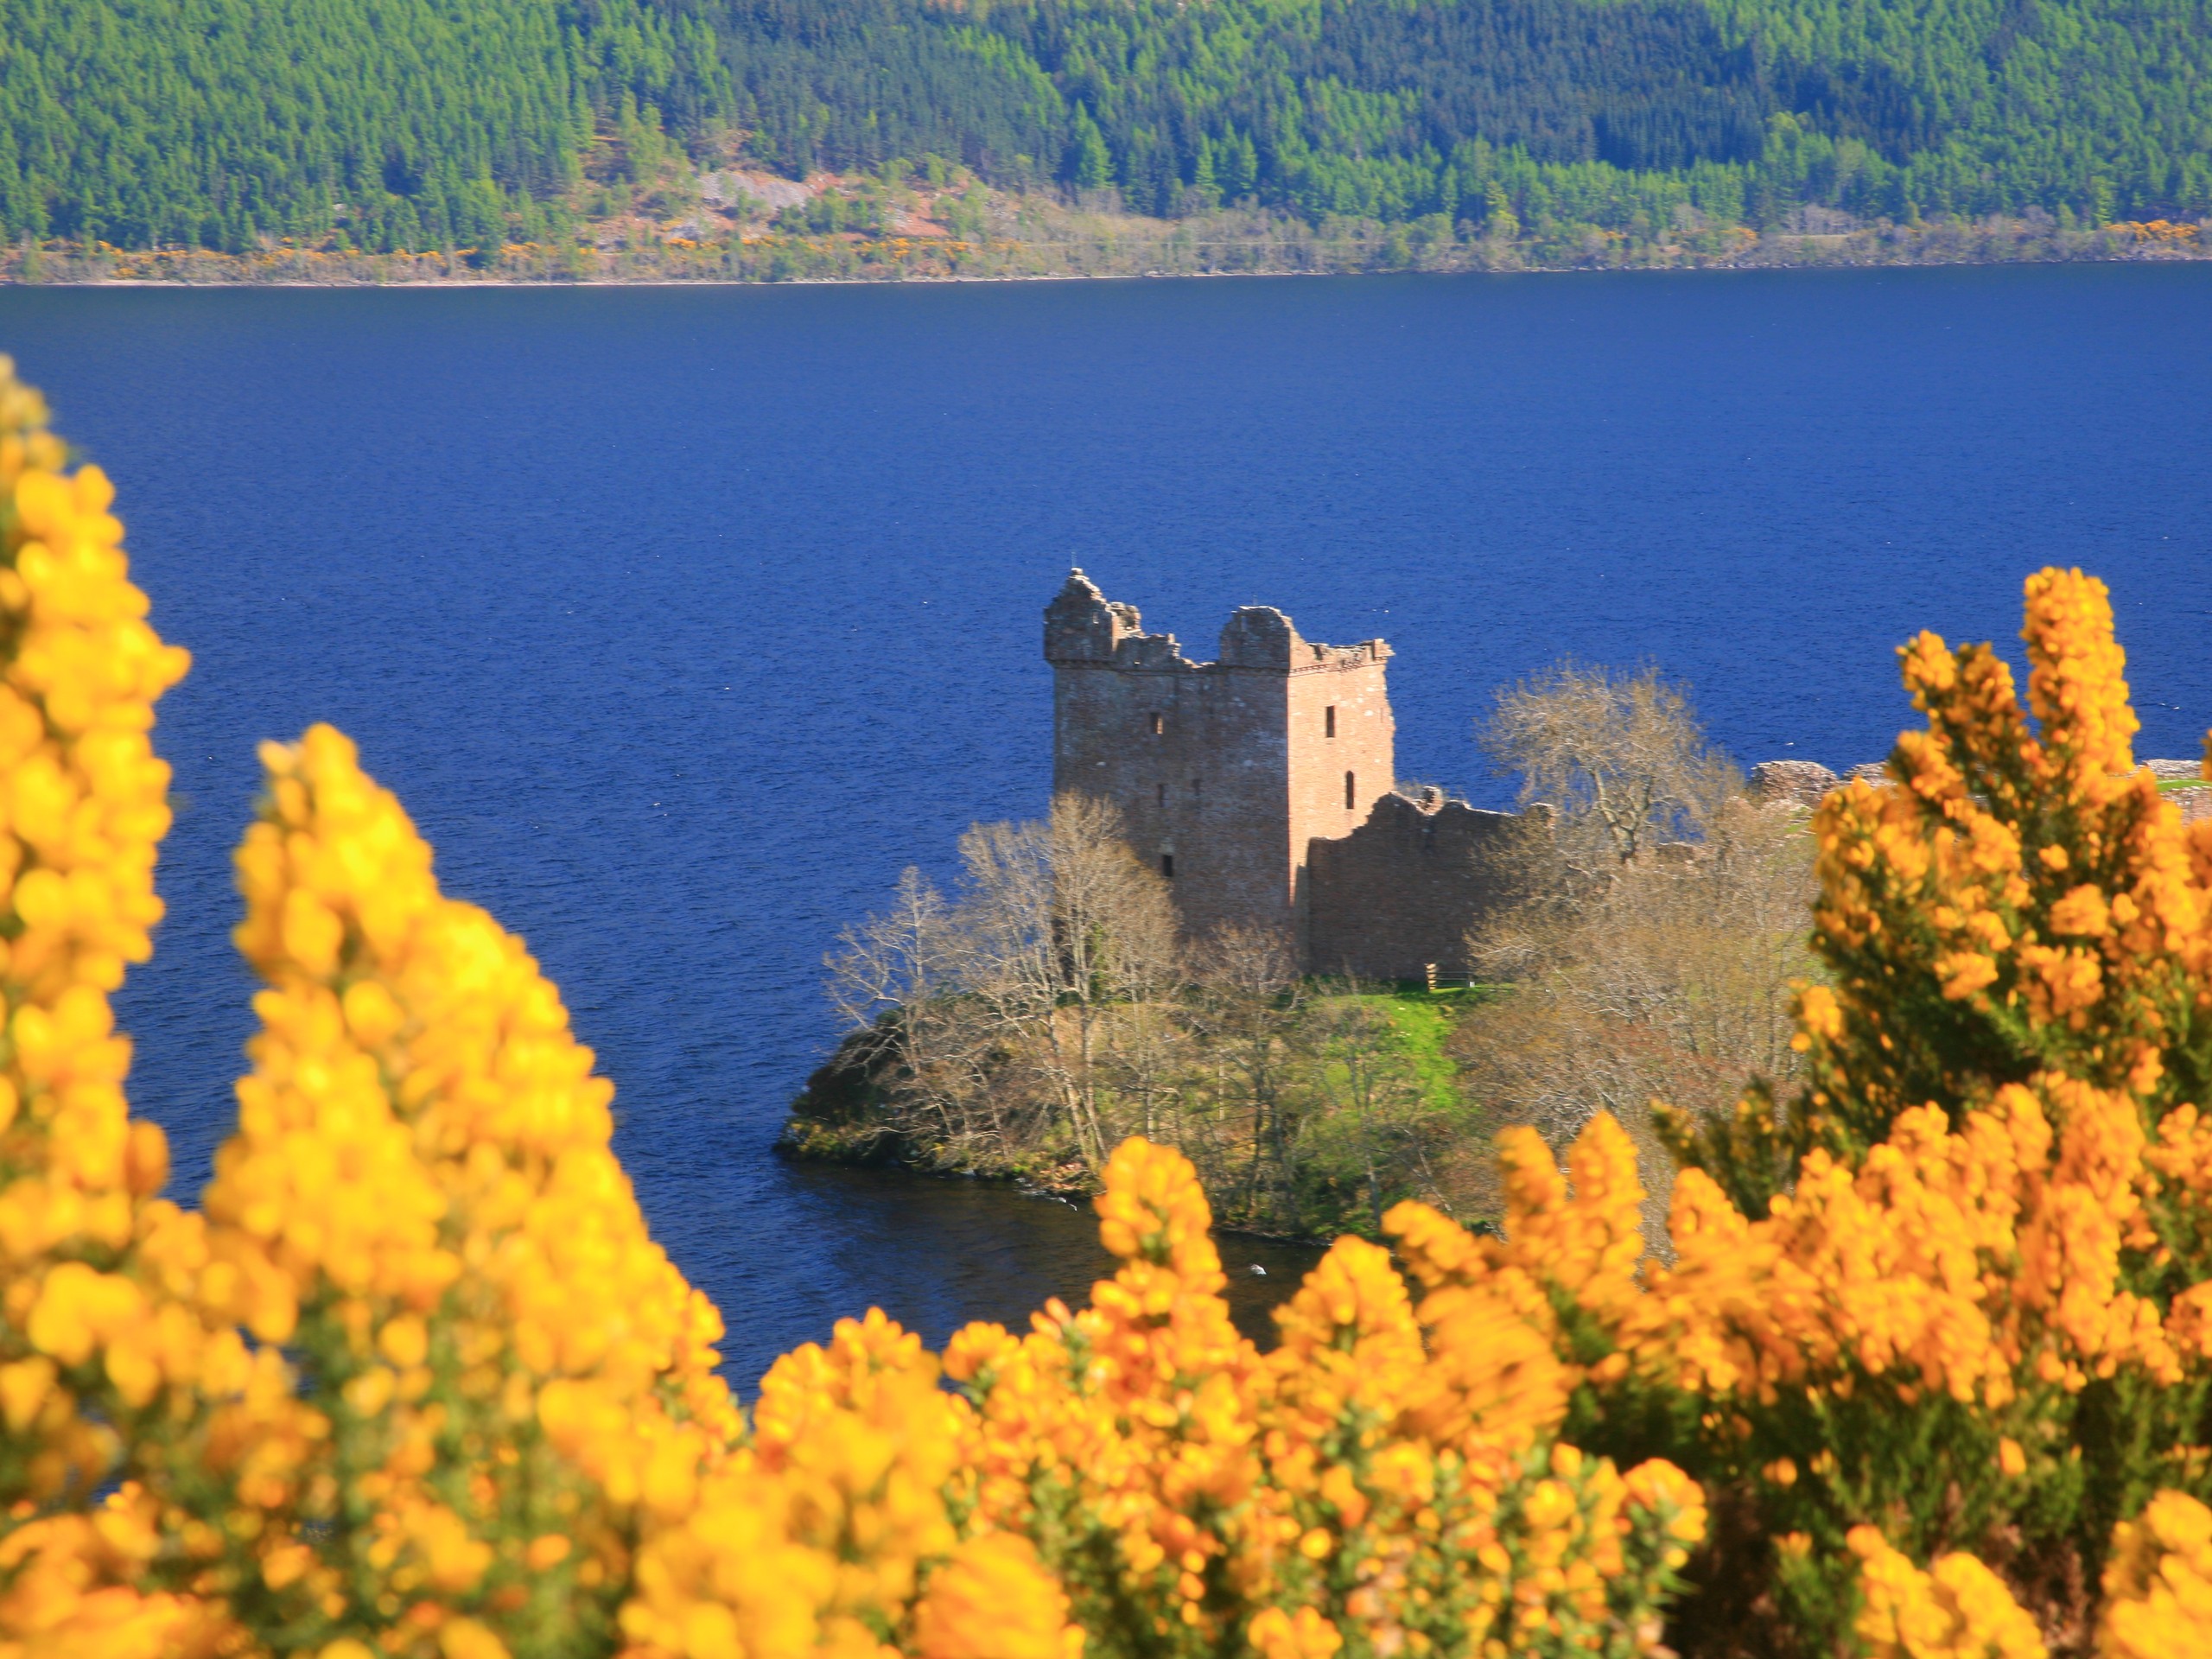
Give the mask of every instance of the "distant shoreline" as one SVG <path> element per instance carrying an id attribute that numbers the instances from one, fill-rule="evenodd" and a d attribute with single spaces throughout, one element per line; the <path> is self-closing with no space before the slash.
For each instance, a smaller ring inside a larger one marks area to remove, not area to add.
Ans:
<path id="1" fill-rule="evenodd" d="M 797 284 L 1135 280 L 1160 277 L 1578 273 L 1601 270 L 1719 271 L 1912 268 L 2002 264 L 2199 263 L 2212 258 L 2212 238 L 2194 224 L 2118 224 L 2091 230 L 2031 219 L 1943 220 L 1912 226 L 1879 225 L 1835 233 L 1717 230 L 1675 242 L 1524 238 L 1517 241 L 1427 235 L 1417 226 L 1358 221 L 1313 227 L 1289 221 L 1120 220 L 1072 223 L 1057 235 L 966 242 L 942 237 L 772 236 L 701 241 L 677 238 L 620 246 L 508 245 L 493 259 L 478 251 L 382 254 L 337 249 L 277 247 L 245 255 L 197 250 L 49 249 L 28 245 L 0 250 L 0 285 L 74 288 L 423 288 L 750 287 Z"/>
<path id="2" fill-rule="evenodd" d="M 650 276 L 571 279 L 541 277 L 355 279 L 241 278 L 226 281 L 149 278 L 96 278 L 22 282 L 0 276 L 0 288 L 90 290 L 144 289 L 171 291 L 243 289 L 315 291 L 372 289 L 427 291 L 512 289 L 715 289 L 983 285 L 1145 282 L 1157 280 L 1287 280 L 1359 276 L 1503 276 L 1762 273 L 1803 271 L 1963 269 L 2094 264 L 2138 265 L 2212 263 L 2212 251 L 2183 257 L 2144 258 L 2119 256 L 2099 259 L 1899 261 L 1821 264 L 1739 263 L 1688 265 L 1580 265 L 1359 270 L 1154 270 L 1142 272 L 956 273 L 893 276 L 869 275 L 766 277 L 711 276 Z"/>
<path id="3" fill-rule="evenodd" d="M 0 288 L 18 289 L 206 291 L 217 289 L 317 291 L 384 290 L 435 291 L 514 289 L 726 289 L 1103 283 L 1174 280 L 1285 280 L 1363 276 L 1537 276 L 1610 274 L 1743 274 L 1794 270 L 1982 269 L 2023 265 L 2204 264 L 2212 255 L 2181 260 L 1992 260 L 1815 265 L 1721 264 L 1688 266 L 1526 266 L 1506 270 L 1454 270 L 1186 271 L 953 274 L 905 276 L 836 276 L 774 278 L 715 276 L 684 277 L 652 276 L 568 280 L 550 278 L 299 279 L 240 279 L 231 281 L 130 278 L 48 281 L 27 283 L 0 278 Z"/>

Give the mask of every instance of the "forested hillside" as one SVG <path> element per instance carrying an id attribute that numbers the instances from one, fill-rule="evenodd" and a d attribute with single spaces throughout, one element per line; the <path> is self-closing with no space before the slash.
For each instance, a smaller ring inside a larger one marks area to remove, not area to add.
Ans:
<path id="1" fill-rule="evenodd" d="M 1726 219 L 1769 223 L 1803 202 L 1891 218 L 2064 209 L 2085 218 L 2196 213 L 2212 206 L 2212 7 L 2203 0 L 1046 0 L 992 6 L 976 0 L 669 0 L 715 29 L 758 150 L 789 168 L 849 167 L 943 147 L 957 125 L 963 159 L 991 179 L 1119 187 L 1134 206 L 1170 215 L 1249 194 L 1313 217 L 1332 213 L 1392 219 L 1552 212 L 1604 224 L 1688 203 Z M 855 98 L 849 65 L 863 59 L 897 67 Z M 950 123 L 946 84 L 969 99 Z"/>
<path id="2" fill-rule="evenodd" d="M 339 229 L 365 247 L 451 246 L 534 228 L 540 208 L 573 188 L 595 120 L 619 114 L 626 96 L 696 126 L 730 101 L 714 41 L 703 25 L 631 0 L 0 0 L 0 222 L 10 234 L 100 238 L 130 248 L 173 243 L 243 251 L 261 236 L 320 237 Z"/>
<path id="3" fill-rule="evenodd" d="M 446 247 L 550 236 L 595 210 L 582 186 L 594 165 L 659 129 L 702 158 L 747 158 L 792 176 L 935 161 L 1005 188 L 1116 194 L 1130 209 L 1173 219 L 1243 201 L 1300 215 L 1470 225 L 1510 238 L 1525 224 L 1579 224 L 1641 237 L 1706 224 L 1773 226 L 1807 206 L 1887 220 L 2044 212 L 2069 225 L 2212 213 L 2212 0 L 0 0 L 0 224 L 9 235 L 244 249 L 277 235 L 374 249 Z"/>

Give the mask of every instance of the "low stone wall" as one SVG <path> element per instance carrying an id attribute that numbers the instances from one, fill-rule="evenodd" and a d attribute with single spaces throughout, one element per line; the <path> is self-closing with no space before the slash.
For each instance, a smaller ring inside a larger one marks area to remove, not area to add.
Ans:
<path id="1" fill-rule="evenodd" d="M 1309 840 L 1299 894 L 1308 972 L 1382 981 L 1421 982 L 1433 965 L 1441 976 L 1456 982 L 1468 973 L 1467 935 L 1511 897 L 1510 855 L 1515 839 L 1548 821 L 1548 808 L 1535 806 L 1526 816 L 1480 810 L 1429 788 L 1413 794 L 1387 793 L 1349 836 Z M 1748 785 L 1754 800 L 1808 810 L 1840 782 L 1861 778 L 1880 788 L 1891 781 L 1880 762 L 1855 767 L 1845 777 L 1814 762 L 1790 760 L 1765 762 L 1752 771 Z M 2186 823 L 2212 817 L 2212 785 L 2168 790 Z M 2199 775 L 2196 761 L 2153 760 L 2142 763 L 2164 782 L 2193 780 Z"/>
<path id="2" fill-rule="evenodd" d="M 1344 837 L 1308 842 L 1306 875 L 1307 963 L 1314 973 L 1389 981 L 1420 981 L 1431 963 L 1453 979 L 1466 974 L 1466 936 L 1506 895 L 1502 858 L 1530 823 L 1523 816 L 1479 810 L 1431 790 L 1417 799 L 1396 793 L 1383 796 L 1359 827 Z"/>

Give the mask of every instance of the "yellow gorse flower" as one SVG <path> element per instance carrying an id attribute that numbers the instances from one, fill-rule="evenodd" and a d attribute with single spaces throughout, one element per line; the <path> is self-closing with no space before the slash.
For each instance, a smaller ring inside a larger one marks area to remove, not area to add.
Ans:
<path id="1" fill-rule="evenodd" d="M 167 1146 L 158 1127 L 129 1121 L 123 1090 L 130 1047 L 114 1030 L 109 1001 L 130 964 L 145 961 L 162 909 L 153 886 L 156 847 L 168 826 L 168 766 L 152 753 L 153 702 L 185 672 L 188 658 L 147 626 L 147 600 L 130 582 L 110 484 L 96 467 L 71 471 L 41 401 L 0 359 L 0 1653 L 91 1658 L 195 1650 L 221 1634 L 219 1611 L 147 1582 L 158 1543 L 145 1494 L 131 1484 L 92 1501 L 128 1453 L 126 1437 L 142 1416 L 160 1416 L 169 1392 L 234 1381 L 246 1361 L 236 1335 L 210 1332 L 165 1294 L 168 1264 L 193 1250 L 196 1221 L 150 1198 L 167 1178 Z"/>
<path id="2" fill-rule="evenodd" d="M 207 1198 L 211 1264 L 200 1286 L 205 1304 L 299 1354 L 316 1403 L 239 1431 L 221 1414 L 219 1468 L 236 1471 L 250 1524 L 228 1526 L 235 1572 L 254 1573 L 296 1628 L 325 1641 L 410 1625 L 426 1649 L 461 1618 L 544 1647 L 564 1629 L 609 1630 L 639 1529 L 689 1510 L 701 1475 L 726 1455 L 740 1433 L 735 1407 L 714 1371 L 720 1319 L 652 1243 L 611 1148 L 611 1090 L 570 1035 L 561 1001 L 519 944 L 480 910 L 439 894 L 425 848 L 394 798 L 363 775 L 346 739 L 317 727 L 295 747 L 269 746 L 267 802 L 237 860 L 247 908 L 237 942 L 265 981 L 236 1136 L 220 1150 Z M 534 1541 L 553 1537 L 570 1547 L 526 1559 Z M 330 1530 L 306 1563 L 301 1540 Z"/>
<path id="3" fill-rule="evenodd" d="M 1659 1655 L 1683 1583 L 1764 1573 L 1752 1605 L 1800 1619 L 1807 1638 L 1883 1659 L 2030 1659 L 2048 1650 L 2028 1594 L 1974 1551 L 2010 1537 L 2102 1587 L 2094 1638 L 2106 1659 L 2178 1659 L 2212 1623 L 2212 1470 L 2199 1408 L 2212 1363 L 2212 827 L 2189 832 L 2128 760 L 2134 727 L 2102 587 L 2058 571 L 2028 584 L 2029 704 L 1992 652 L 1920 638 L 1904 661 L 1929 728 L 1901 740 L 1887 787 L 1851 786 L 1821 808 L 1820 941 L 1836 974 L 1798 1001 L 1812 1087 L 1787 1108 L 1755 1093 L 1732 1122 L 1686 1130 L 1665 1249 L 1647 1250 L 1637 1148 L 1601 1116 L 1558 1159 L 1530 1132 L 1502 1138 L 1505 1212 L 1484 1236 L 1416 1204 L 1388 1216 L 1394 1249 L 1341 1239 L 1279 1313 L 1280 1345 L 1264 1354 L 1235 1330 L 1196 1173 L 1177 1151 L 1133 1140 L 1111 1157 L 1097 1211 L 1117 1269 L 1079 1310 L 1052 1301 L 1022 1333 L 971 1325 L 938 1357 L 875 1310 L 777 1362 L 748 1419 L 717 1376 L 721 1318 L 653 1243 L 610 1145 L 612 1092 L 522 942 L 437 887 L 429 847 L 338 732 L 265 748 L 266 796 L 238 853 L 239 948 L 263 982 L 237 1122 L 197 1215 L 163 1201 L 161 1132 L 128 1118 L 108 996 L 149 948 L 167 772 L 149 747 L 152 703 L 185 665 L 148 627 L 99 474 L 69 471 L 35 396 L 0 373 L 0 1659 L 137 1659 L 274 1652 L 329 1658 L 1146 1659 Z"/>
<path id="4" fill-rule="evenodd" d="M 2107 1659 L 2164 1659 L 2202 1649 L 2212 1624 L 2212 1509 L 2184 1494 L 2169 1491 L 2157 1496 L 2136 1520 L 2120 1523 L 2104 1586 L 2107 1598 L 2099 1648 Z"/>
<path id="5" fill-rule="evenodd" d="M 1704 1529 L 1703 1496 L 1682 1472 L 1656 1461 L 1623 1474 L 1557 1438 L 1567 1395 L 1541 1288 L 1493 1248 L 1421 1206 L 1404 1206 L 1389 1219 L 1427 1294 L 1417 1307 L 1384 1249 L 1340 1239 L 1279 1314 L 1281 1345 L 1262 1357 L 1230 1325 L 1197 1173 L 1179 1153 L 1133 1140 L 1114 1155 L 1099 1207 L 1122 1269 L 1079 1313 L 1052 1304 L 1022 1339 L 991 1325 L 969 1326 L 947 1349 L 947 1365 L 977 1404 L 978 1512 L 999 1526 L 1046 1539 L 1091 1643 L 1110 1652 L 1231 1650 L 1246 1643 L 1270 1654 L 1522 1651 L 1530 1643 L 1627 1655 L 1656 1648 L 1654 1613 Z M 1585 1237 L 1593 1274 L 1621 1263 L 1612 1228 L 1624 1195 L 1614 1189 L 1592 1204 L 1554 1213 L 1536 1192 L 1516 1214 Z"/>
<path id="6" fill-rule="evenodd" d="M 1972 1554 L 1947 1554 L 1923 1573 L 1870 1525 L 1853 1531 L 1849 1547 L 1861 1558 L 1864 1600 L 1855 1629 L 1867 1659 L 2044 1659 L 2048 1649 L 2034 1621 L 2017 1605 L 1999 1579 Z"/>

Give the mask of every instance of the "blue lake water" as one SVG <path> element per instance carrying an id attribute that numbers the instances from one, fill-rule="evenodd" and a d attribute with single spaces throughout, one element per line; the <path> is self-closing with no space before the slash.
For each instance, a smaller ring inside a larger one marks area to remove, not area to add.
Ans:
<path id="1" fill-rule="evenodd" d="M 1044 806 L 1051 722 L 1039 613 L 1072 562 L 1205 655 L 1232 606 L 1274 603 L 1316 639 L 1390 639 L 1402 772 L 1500 799 L 1469 734 L 1492 689 L 1559 656 L 1660 664 L 1691 682 L 1710 728 L 1740 758 L 1877 759 L 1907 718 L 1891 651 L 1916 628 L 2012 641 L 2022 576 L 2044 563 L 2080 563 L 2113 582 L 2149 754 L 2192 755 L 2212 713 L 2212 265 L 1879 271 L 720 289 L 306 291 L 0 290 L 0 343 L 49 394 L 67 433 L 112 474 L 156 625 L 197 658 L 160 714 L 181 807 L 161 876 L 171 914 L 121 1003 L 138 1044 L 133 1101 L 171 1128 L 187 1197 L 231 1116 L 250 988 L 226 941 L 237 909 L 227 861 L 256 789 L 255 741 L 329 719 L 350 732 L 436 843 L 443 880 L 528 938 L 618 1088 L 619 1143 L 657 1234 L 727 1313 L 732 1375 L 748 1384 L 774 1354 L 874 1301 L 939 1341 L 967 1317 L 1014 1319 L 1049 1294 L 1079 1294 L 1099 1262 L 1085 1215 L 998 1192 L 785 1165 L 767 1150 L 786 1101 L 836 1036 L 817 968 L 839 925 L 879 901 L 907 861 L 944 874 L 963 827 Z"/>

